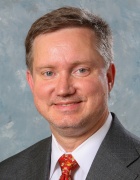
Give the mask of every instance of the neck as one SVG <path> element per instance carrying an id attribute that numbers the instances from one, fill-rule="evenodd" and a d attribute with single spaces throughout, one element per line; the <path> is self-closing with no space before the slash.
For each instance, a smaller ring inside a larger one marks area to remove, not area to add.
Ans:
<path id="1" fill-rule="evenodd" d="M 59 130 L 53 127 L 51 127 L 51 130 L 57 141 L 66 152 L 71 152 L 73 151 L 80 145 L 85 141 L 91 136 L 95 133 L 102 127 L 106 120 L 108 116 L 108 112 L 106 113 L 105 113 L 95 126 L 87 129 L 86 127 L 86 129 L 82 128 L 77 129 L 69 128 L 71 129 L 66 128 L 68 129 L 59 129 Z"/>
<path id="2" fill-rule="evenodd" d="M 87 138 L 91 136 L 85 136 L 75 137 L 71 137 L 59 136 L 55 134 L 54 135 L 57 141 L 66 152 L 71 152 L 73 151 L 87 139 L 89 139 Z"/>

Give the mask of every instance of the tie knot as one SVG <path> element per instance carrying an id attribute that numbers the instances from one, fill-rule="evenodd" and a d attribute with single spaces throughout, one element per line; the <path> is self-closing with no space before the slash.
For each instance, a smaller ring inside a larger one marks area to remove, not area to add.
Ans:
<path id="1" fill-rule="evenodd" d="M 71 171 L 75 170 L 78 166 L 78 164 L 71 154 L 65 154 L 61 156 L 58 161 L 60 165 L 62 173 L 60 180 L 62 179 L 62 176 L 67 176 L 67 178 L 71 179 Z"/>

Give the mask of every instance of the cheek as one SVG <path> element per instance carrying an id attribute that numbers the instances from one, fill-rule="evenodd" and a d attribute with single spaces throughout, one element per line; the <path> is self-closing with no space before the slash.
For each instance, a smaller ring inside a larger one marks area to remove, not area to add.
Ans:
<path id="1" fill-rule="evenodd" d="M 88 96 L 88 95 L 95 96 L 97 94 L 99 94 L 105 92 L 107 87 L 106 80 L 105 78 L 101 77 L 97 76 L 99 77 L 95 77 L 91 79 L 86 79 L 86 80 L 82 82 L 81 88 L 83 93 Z"/>
<path id="2" fill-rule="evenodd" d="M 43 99 L 46 100 L 43 98 L 50 96 L 50 92 L 51 90 L 50 86 L 49 86 L 45 83 L 39 82 L 35 84 L 34 89 L 34 96 L 39 99 Z"/>
<path id="3" fill-rule="evenodd" d="M 86 87 L 86 88 L 85 92 L 88 100 L 88 107 L 92 109 L 96 109 L 97 111 L 101 109 L 101 108 L 106 106 L 108 98 L 106 79 L 103 80 L 103 78 L 97 78 L 92 81 L 89 81 L 89 85 L 84 86 Z"/>

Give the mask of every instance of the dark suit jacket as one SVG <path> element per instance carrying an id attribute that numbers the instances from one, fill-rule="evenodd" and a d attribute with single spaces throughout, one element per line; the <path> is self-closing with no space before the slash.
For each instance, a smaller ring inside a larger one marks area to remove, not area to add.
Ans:
<path id="1" fill-rule="evenodd" d="M 116 116 L 113 114 L 113 119 L 111 127 L 101 145 L 94 160 L 87 176 L 86 180 L 140 180 L 140 140 L 132 135 L 127 131 L 123 127 L 118 120 Z M 39 142 L 20 153 L 4 161 L 0 165 L 0 180 L 49 180 L 50 163 L 51 151 L 51 137 L 46 139 Z"/>

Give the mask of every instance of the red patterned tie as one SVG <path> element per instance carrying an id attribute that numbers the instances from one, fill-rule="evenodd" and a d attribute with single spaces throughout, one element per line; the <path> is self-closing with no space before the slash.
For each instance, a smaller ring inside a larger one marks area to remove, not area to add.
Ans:
<path id="1" fill-rule="evenodd" d="M 71 172 L 77 168 L 78 168 L 78 164 L 71 154 L 65 154 L 61 156 L 58 161 L 60 165 L 62 173 L 62 174 L 59 180 L 72 180 L 71 173 Z"/>

